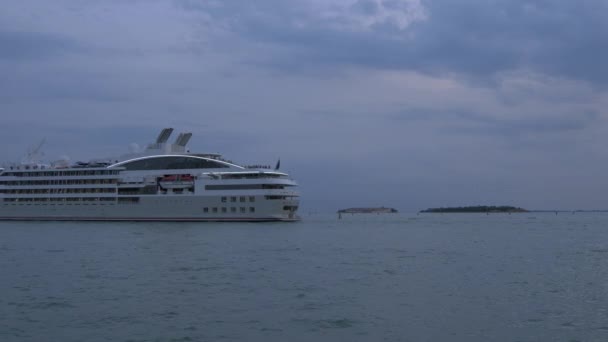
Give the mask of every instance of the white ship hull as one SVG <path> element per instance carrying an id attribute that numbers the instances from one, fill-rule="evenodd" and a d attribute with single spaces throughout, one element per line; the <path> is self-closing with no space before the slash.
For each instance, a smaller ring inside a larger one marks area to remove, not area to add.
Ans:
<path id="1" fill-rule="evenodd" d="M 185 196 L 152 196 L 140 199 L 139 203 L 118 203 L 92 204 L 88 203 L 70 204 L 6 204 L 0 205 L 0 220 L 51 220 L 74 221 L 252 221 L 296 221 L 300 218 L 293 212 L 282 208 L 297 205 L 297 201 L 291 200 L 279 200 L 263 202 L 259 200 L 253 203 L 221 203 L 221 197 Z M 209 208 L 205 213 L 204 208 Z"/>

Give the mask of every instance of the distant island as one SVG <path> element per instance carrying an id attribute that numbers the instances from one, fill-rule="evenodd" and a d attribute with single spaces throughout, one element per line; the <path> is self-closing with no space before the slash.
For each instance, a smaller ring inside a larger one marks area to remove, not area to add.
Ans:
<path id="1" fill-rule="evenodd" d="M 379 207 L 363 207 L 361 208 L 352 208 L 342 209 L 337 211 L 338 214 L 343 214 L 350 213 L 348 214 L 363 213 L 373 213 L 377 214 L 384 213 L 395 213 L 399 212 L 397 210 L 393 208 Z"/>
<path id="2" fill-rule="evenodd" d="M 463 207 L 453 207 L 431 208 L 419 211 L 422 213 L 515 213 L 528 212 L 528 210 L 522 208 L 510 206 L 467 206 Z"/>

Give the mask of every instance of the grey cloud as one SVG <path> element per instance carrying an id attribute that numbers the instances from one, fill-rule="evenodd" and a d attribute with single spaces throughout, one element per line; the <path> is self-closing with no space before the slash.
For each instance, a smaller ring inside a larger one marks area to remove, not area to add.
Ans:
<path id="1" fill-rule="evenodd" d="M 112 102 L 129 101 L 130 97 L 120 89 L 116 89 L 116 76 L 98 71 L 83 71 L 76 68 L 60 68 L 56 70 L 51 67 L 35 72 L 23 72 L 19 69 L 15 70 L 1 67 L 3 77 L 0 81 L 0 89 L 4 90 L 0 94 L 0 101 L 7 103 L 52 100 L 88 100 L 96 102 Z"/>
<path id="2" fill-rule="evenodd" d="M 428 16 L 426 20 L 415 22 L 407 30 L 398 30 L 389 23 L 373 26 L 371 30 L 357 32 L 336 28 L 333 22 L 325 20 L 312 9 L 301 6 L 287 6 L 284 1 L 268 1 L 223 3 L 214 7 L 200 6 L 195 8 L 208 12 L 217 20 L 226 22 L 235 33 L 252 41 L 272 43 L 289 50 L 287 54 L 268 56 L 268 65 L 299 69 L 351 65 L 378 68 L 415 70 L 433 74 L 445 72 L 459 73 L 472 78 L 490 78 L 500 72 L 518 69 L 528 69 L 559 76 L 583 80 L 602 85 L 608 84 L 608 69 L 603 65 L 608 56 L 608 23 L 602 16 L 608 12 L 608 3 L 601 1 L 490 0 L 424 1 Z M 355 13 L 373 14 L 377 10 L 377 2 L 360 0 L 349 9 Z M 385 8 L 396 7 L 396 1 L 383 1 Z M 191 10 L 195 7 L 192 1 L 179 2 Z"/>
<path id="3" fill-rule="evenodd" d="M 466 71 L 478 74 L 497 72 L 519 67 L 603 84 L 608 82 L 608 74 L 602 66 L 600 59 L 608 53 L 608 41 L 604 38 L 608 32 L 608 25 L 602 17 L 608 9 L 607 3 L 600 1 L 531 1 L 527 0 L 511 1 L 481 1 L 468 0 L 455 2 L 426 2 L 432 20 L 417 27 L 415 34 L 418 39 L 431 42 L 432 46 L 421 50 L 428 61 L 427 66 L 457 71 Z"/>
<path id="4" fill-rule="evenodd" d="M 373 15 L 379 12 L 379 7 L 378 3 L 372 0 L 360 0 L 351 6 L 354 11 L 369 15 Z"/>
<path id="5" fill-rule="evenodd" d="M 500 117 L 487 115 L 471 109 L 436 110 L 424 108 L 416 108 L 386 116 L 386 119 L 396 125 L 419 125 L 423 123 L 430 123 L 440 135 L 454 139 L 472 139 L 485 138 L 495 141 L 502 141 L 512 148 L 520 149 L 525 148 L 537 151 L 554 151 L 562 149 L 577 139 L 594 126 L 601 126 L 605 124 L 599 112 L 591 110 L 580 112 L 568 112 L 557 114 L 547 117 L 541 113 L 524 113 L 518 118 Z"/>
<path id="6" fill-rule="evenodd" d="M 483 139 L 496 142 L 502 141 L 503 145 L 502 152 L 505 153 L 507 149 L 518 151 L 524 150 L 530 153 L 558 155 L 562 154 L 569 155 L 580 153 L 585 149 L 579 144 L 595 126 L 603 126 L 604 124 L 596 112 L 584 112 L 574 114 L 567 117 L 563 116 L 542 119 L 540 118 L 509 120 L 504 119 L 496 120 L 479 121 L 475 124 L 456 124 L 450 125 L 440 130 L 445 135 L 457 137 L 466 137 L 470 139 Z"/>
<path id="7" fill-rule="evenodd" d="M 508 135 L 534 134 L 538 136 L 549 133 L 562 133 L 570 131 L 581 131 L 589 127 L 594 124 L 598 123 L 599 115 L 593 112 L 586 112 L 584 113 L 576 113 L 568 117 L 552 117 L 551 120 L 536 118 L 530 119 L 508 120 L 494 120 L 481 127 L 479 130 L 483 130 L 485 134 L 488 134 L 493 136 Z"/>
<path id="8" fill-rule="evenodd" d="M 65 53 L 82 49 L 81 44 L 64 36 L 38 32 L 28 32 L 0 31 L 0 60 L 37 60 L 60 55 Z"/>

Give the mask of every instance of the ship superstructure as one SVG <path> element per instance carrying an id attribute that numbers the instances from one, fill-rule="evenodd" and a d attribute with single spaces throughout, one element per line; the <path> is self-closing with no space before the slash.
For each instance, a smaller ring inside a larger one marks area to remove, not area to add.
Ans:
<path id="1" fill-rule="evenodd" d="M 190 153 L 186 148 L 192 133 L 181 133 L 172 144 L 167 143 L 173 129 L 165 128 L 154 142 L 142 150 L 111 160 L 72 163 L 61 161 L 48 165 L 38 162 L 26 161 L 19 164 L 7 165 L 0 169 L 0 220 L 60 220 L 141 221 L 296 221 L 299 202 L 297 183 L 290 178 L 288 174 L 263 166 L 242 166 L 224 159 L 218 154 L 202 154 Z"/>

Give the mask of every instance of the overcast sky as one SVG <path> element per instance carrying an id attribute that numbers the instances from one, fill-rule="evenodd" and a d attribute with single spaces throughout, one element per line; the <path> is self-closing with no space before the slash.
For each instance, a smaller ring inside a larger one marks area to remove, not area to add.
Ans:
<path id="1" fill-rule="evenodd" d="M 150 143 L 164 126 L 193 132 L 190 149 L 203 152 L 219 152 L 236 162 L 274 164 L 280 156 L 283 170 L 290 172 L 300 184 L 304 211 L 329 211 L 352 206 L 391 206 L 405 211 L 450 205 L 505 204 L 534 209 L 608 209 L 608 1 L 598 0 L 216 0 L 95 1 L 91 0 L 22 0 L 0 2 L 0 160 L 19 160 L 29 146 L 46 137 L 44 150 L 49 161 L 65 155 L 76 161 L 127 153 L 130 143 Z"/>

